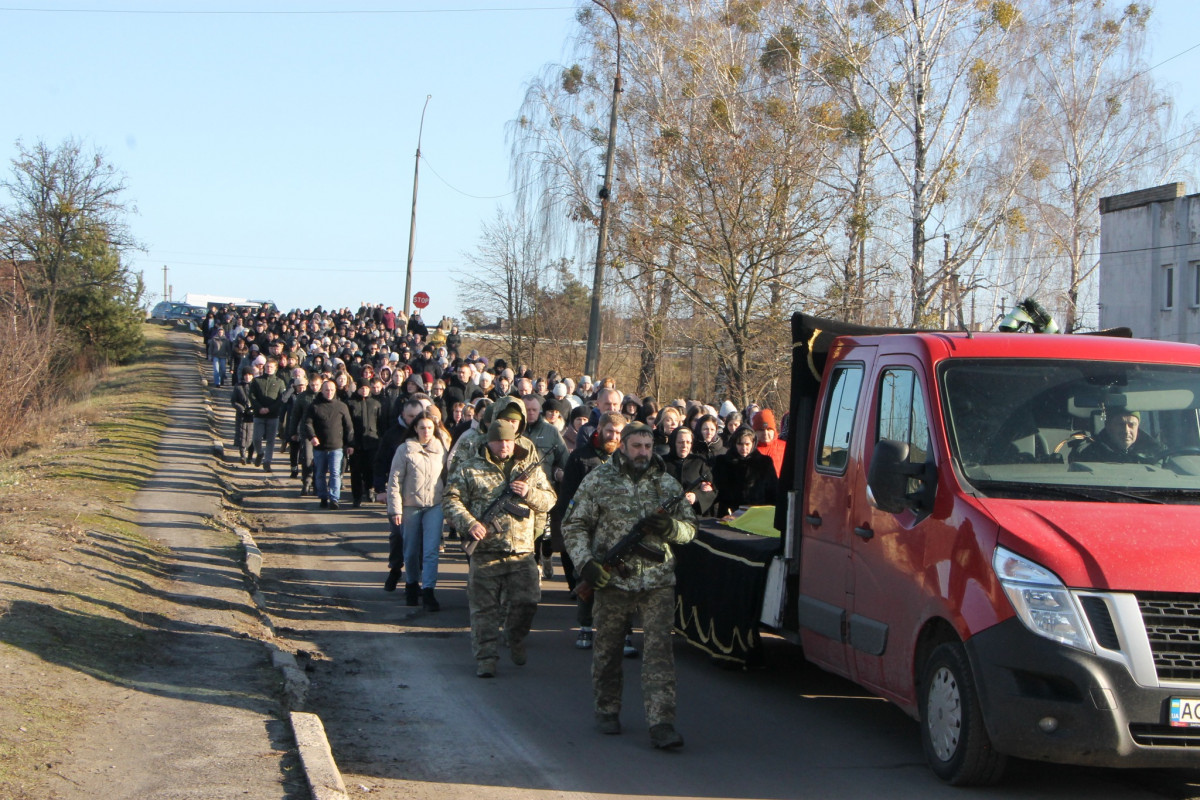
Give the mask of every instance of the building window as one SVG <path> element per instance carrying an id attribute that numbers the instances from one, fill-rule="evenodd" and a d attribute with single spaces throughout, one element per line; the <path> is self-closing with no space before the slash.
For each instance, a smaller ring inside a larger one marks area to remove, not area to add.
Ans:
<path id="1" fill-rule="evenodd" d="M 1162 310 L 1171 310 L 1174 306 L 1174 270 L 1173 265 L 1163 265 L 1162 271 L 1164 283 L 1163 302 Z"/>
<path id="2" fill-rule="evenodd" d="M 1200 307 L 1200 262 L 1191 262 L 1190 267 L 1190 307 L 1195 308 Z"/>

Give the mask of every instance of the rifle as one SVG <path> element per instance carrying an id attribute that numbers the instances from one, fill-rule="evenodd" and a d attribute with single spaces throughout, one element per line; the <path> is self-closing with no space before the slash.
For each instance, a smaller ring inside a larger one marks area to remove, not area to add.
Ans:
<path id="1" fill-rule="evenodd" d="M 604 569 L 624 577 L 630 573 L 624 560 L 631 554 L 636 554 L 655 563 L 663 563 L 666 557 L 665 552 L 651 547 L 642 540 L 648 533 L 645 529 L 645 519 L 656 514 L 672 516 L 687 494 L 704 482 L 701 477 L 683 487 L 681 492 L 663 500 L 651 514 L 638 520 L 630 531 L 608 549 L 600 561 Z M 587 581 L 581 578 L 575 583 L 575 595 L 585 602 L 591 599 L 595 588 Z"/>
<path id="2" fill-rule="evenodd" d="M 549 451 L 535 463 L 529 465 L 510 478 L 502 491 L 476 520 L 494 533 L 498 530 L 497 522 L 503 512 L 517 519 L 526 519 L 533 512 L 512 489 L 512 483 L 525 481 L 534 474 L 535 470 L 542 468 L 547 459 L 553 455 L 553 451 Z M 463 532 L 462 547 L 465 553 L 470 556 L 480 541 L 473 539 Z"/>

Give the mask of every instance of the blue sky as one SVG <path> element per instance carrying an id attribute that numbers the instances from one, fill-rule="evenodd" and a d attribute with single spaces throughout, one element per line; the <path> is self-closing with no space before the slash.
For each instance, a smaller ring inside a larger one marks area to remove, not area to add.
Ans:
<path id="1" fill-rule="evenodd" d="M 456 284 L 482 228 L 511 190 L 505 125 L 517 115 L 527 82 L 548 63 L 561 61 L 577 4 L 571 0 L 244 0 L 236 2 L 193 2 L 0 0 L 0 28 L 4 35 L 4 114 L 0 116 L 0 156 L 7 165 L 17 140 L 55 144 L 72 135 L 99 149 L 126 175 L 130 199 L 139 210 L 130 223 L 147 252 L 130 254 L 134 268 L 143 271 L 153 300 L 162 297 L 164 264 L 176 299 L 189 292 L 273 299 L 281 308 L 354 306 L 366 299 L 402 306 L 417 132 L 425 97 L 432 94 L 424 124 L 413 290 L 429 293 L 428 321 L 460 312 Z M 1153 70 L 1175 97 L 1181 114 L 1193 113 L 1200 125 L 1200 46 L 1200 6 L 1200 0 L 1159 0 L 1152 22 L 1150 65 L 1181 54 Z"/>

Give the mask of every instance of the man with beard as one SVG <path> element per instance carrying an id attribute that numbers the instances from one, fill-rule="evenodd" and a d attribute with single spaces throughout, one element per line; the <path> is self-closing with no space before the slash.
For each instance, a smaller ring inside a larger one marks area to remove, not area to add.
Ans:
<path id="1" fill-rule="evenodd" d="M 581 436 L 576 448 L 567 460 L 554 512 L 559 520 L 563 519 L 571 501 L 586 476 L 597 467 L 609 461 L 620 445 L 623 430 L 628 422 L 617 410 L 602 414 L 594 433 L 586 440 Z M 577 618 L 580 628 L 575 646 L 580 649 L 591 649 L 593 645 L 593 599 L 585 600 L 577 599 Z M 574 591 L 577 575 L 569 548 L 564 547 L 562 554 L 563 567 L 570 591 Z"/>
<path id="2" fill-rule="evenodd" d="M 498 656 L 499 627 L 502 621 L 513 663 L 519 666 L 526 664 L 526 639 L 541 596 L 534 553 L 536 536 L 533 523 L 536 514 L 548 512 L 556 498 L 542 470 L 537 467 L 537 453 L 520 433 L 525 422 L 499 417 L 489 425 L 486 442 L 449 477 L 443 496 L 444 515 L 465 538 L 476 542 L 469 554 L 468 592 L 471 614 L 471 636 L 478 678 L 494 678 Z M 502 511 L 491 519 L 486 518 L 487 510 L 508 489 L 514 496 Z"/>
<path id="3" fill-rule="evenodd" d="M 672 641 L 675 600 L 675 560 L 670 546 L 686 544 L 696 536 L 695 518 L 689 505 L 678 505 L 672 516 L 663 510 L 663 502 L 682 493 L 680 483 L 666 472 L 661 458 L 654 453 L 653 431 L 642 422 L 625 426 L 618 452 L 586 477 L 571 501 L 563 525 L 564 540 L 575 562 L 583 565 L 579 575 L 594 586 L 596 630 L 592 671 L 597 727 L 602 734 L 619 734 L 622 685 L 621 642 L 635 615 L 640 614 L 645 638 L 645 653 L 641 674 L 642 693 L 652 746 L 659 749 L 676 749 L 684 743 L 675 728 L 676 688 Z M 635 526 L 645 533 L 641 548 L 625 558 L 626 572 L 612 575 L 599 559 Z"/>

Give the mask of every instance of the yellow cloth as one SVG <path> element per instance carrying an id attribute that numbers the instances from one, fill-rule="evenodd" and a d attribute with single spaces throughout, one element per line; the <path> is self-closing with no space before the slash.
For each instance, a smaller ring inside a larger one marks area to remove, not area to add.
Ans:
<path id="1" fill-rule="evenodd" d="M 722 523 L 734 529 L 749 533 L 767 537 L 780 538 L 780 532 L 774 528 L 775 506 L 750 506 L 745 512 L 735 519 Z"/>

